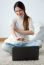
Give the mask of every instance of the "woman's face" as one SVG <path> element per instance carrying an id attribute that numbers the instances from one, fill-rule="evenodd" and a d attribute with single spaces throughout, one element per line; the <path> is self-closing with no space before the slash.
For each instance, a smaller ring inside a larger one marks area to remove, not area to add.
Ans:
<path id="1" fill-rule="evenodd" d="M 19 16 L 24 16 L 24 12 L 21 8 L 17 7 L 16 6 L 15 11 L 16 15 Z"/>

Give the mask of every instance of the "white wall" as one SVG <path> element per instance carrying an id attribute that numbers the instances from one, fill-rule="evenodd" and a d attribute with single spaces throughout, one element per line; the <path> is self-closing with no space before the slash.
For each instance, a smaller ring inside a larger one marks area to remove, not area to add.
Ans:
<path id="1" fill-rule="evenodd" d="M 30 13 L 32 17 L 35 22 L 37 21 L 41 23 L 43 26 L 44 22 L 44 0 L 30 0 L 30 10 L 31 8 Z"/>
<path id="2" fill-rule="evenodd" d="M 9 28 L 9 20 L 12 20 L 10 19 L 14 18 L 15 14 L 13 10 L 13 6 L 16 1 L 19 1 L 17 0 L 0 0 L 0 37 L 8 37 L 9 33 L 8 34 Z M 24 0 L 20 0 L 25 4 L 26 8 L 26 11 L 29 16 L 31 16 L 34 22 L 38 22 L 42 24 L 43 26 L 44 24 L 44 0 L 26 0 L 28 1 Z"/>

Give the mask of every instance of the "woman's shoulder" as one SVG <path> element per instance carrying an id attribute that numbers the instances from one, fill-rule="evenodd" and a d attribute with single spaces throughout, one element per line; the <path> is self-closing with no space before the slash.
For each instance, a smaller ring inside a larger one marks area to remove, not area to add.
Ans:
<path id="1" fill-rule="evenodd" d="M 16 23 L 17 20 L 16 17 L 11 20 L 13 21 L 11 22 Z"/>
<path id="2" fill-rule="evenodd" d="M 16 23 L 17 19 L 16 18 L 12 18 L 9 22 L 11 24 L 12 24 Z"/>

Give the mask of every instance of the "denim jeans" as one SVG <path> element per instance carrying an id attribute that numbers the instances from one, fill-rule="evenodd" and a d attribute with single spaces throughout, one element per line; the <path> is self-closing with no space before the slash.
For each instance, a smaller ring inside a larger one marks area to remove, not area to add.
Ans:
<path id="1" fill-rule="evenodd" d="M 23 41 L 19 42 L 7 43 L 3 43 L 2 46 L 3 50 L 8 51 L 6 52 L 12 53 L 12 48 L 16 46 L 17 47 L 22 47 L 29 46 L 27 47 L 32 46 L 41 46 L 42 42 L 41 40 L 34 40 L 32 41 L 28 42 L 30 41 L 26 42 L 21 42 Z"/>

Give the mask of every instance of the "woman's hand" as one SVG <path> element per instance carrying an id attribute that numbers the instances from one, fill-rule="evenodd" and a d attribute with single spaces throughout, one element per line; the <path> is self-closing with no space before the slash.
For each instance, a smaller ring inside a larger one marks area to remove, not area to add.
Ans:
<path id="1" fill-rule="evenodd" d="M 18 41 L 24 41 L 24 38 L 17 38 Z"/>

